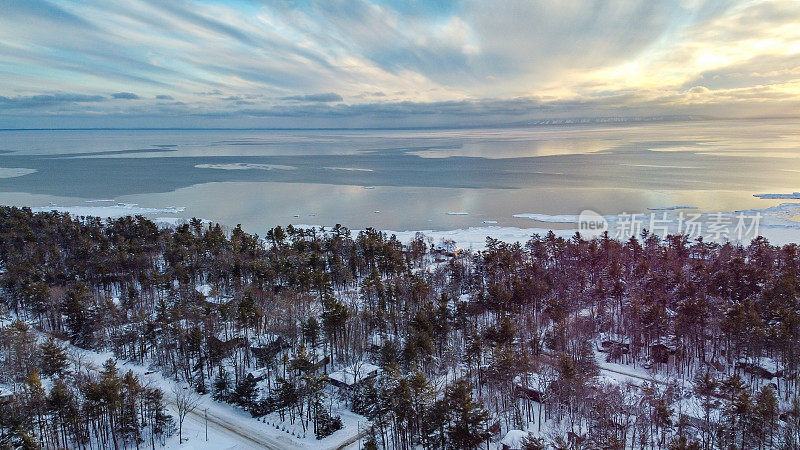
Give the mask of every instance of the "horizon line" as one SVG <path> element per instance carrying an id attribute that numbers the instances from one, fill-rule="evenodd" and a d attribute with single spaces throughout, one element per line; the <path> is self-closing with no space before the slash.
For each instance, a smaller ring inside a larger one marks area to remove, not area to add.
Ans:
<path id="1" fill-rule="evenodd" d="M 410 130 L 431 130 L 497 128 L 517 128 L 547 126 L 557 126 L 608 125 L 638 123 L 706 121 L 780 120 L 800 119 L 800 115 L 782 115 L 747 117 L 727 117 L 687 116 L 676 115 L 672 116 L 645 116 L 637 117 L 609 116 L 573 118 L 547 118 L 503 124 L 444 125 L 440 126 L 410 126 L 340 127 L 42 127 L 20 128 L 0 128 L 0 131 L 160 131 L 301 131 L 327 131 L 348 130 L 357 131 L 372 130 L 397 131 Z"/>

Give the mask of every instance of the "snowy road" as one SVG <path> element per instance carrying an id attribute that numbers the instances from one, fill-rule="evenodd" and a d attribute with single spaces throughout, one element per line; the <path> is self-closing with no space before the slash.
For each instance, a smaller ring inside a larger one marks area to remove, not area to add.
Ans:
<path id="1" fill-rule="evenodd" d="M 205 409 L 196 409 L 186 416 L 184 427 L 191 424 L 191 429 L 196 431 L 196 439 L 192 439 L 179 448 L 209 448 L 240 449 L 281 449 L 302 448 L 289 439 L 284 439 L 263 435 L 263 432 L 240 422 L 233 423 L 230 420 L 215 414 L 210 408 L 207 414 L 210 439 L 206 442 L 204 436 L 205 416 Z M 170 403 L 170 410 L 175 408 L 174 404 Z"/>
<path id="2" fill-rule="evenodd" d="M 250 423 L 253 419 L 246 417 L 238 417 L 227 407 L 214 403 L 201 401 L 197 408 L 187 414 L 183 426 L 184 443 L 178 443 L 175 435 L 175 442 L 167 442 L 166 448 L 195 449 L 272 449 L 276 450 L 302 448 L 298 443 L 287 436 L 277 436 L 266 434 L 263 427 L 253 427 Z M 143 383 L 158 386 L 164 391 L 164 402 L 177 422 L 177 408 L 170 389 L 175 383 L 165 378 L 160 373 L 147 371 L 144 367 L 132 364 L 120 364 L 120 371 L 131 370 L 139 376 Z M 97 373 L 101 370 L 100 364 L 107 359 L 107 355 L 80 349 L 62 341 L 74 353 L 68 358 L 80 368 Z M 206 422 L 208 427 L 208 441 L 206 441 Z"/>

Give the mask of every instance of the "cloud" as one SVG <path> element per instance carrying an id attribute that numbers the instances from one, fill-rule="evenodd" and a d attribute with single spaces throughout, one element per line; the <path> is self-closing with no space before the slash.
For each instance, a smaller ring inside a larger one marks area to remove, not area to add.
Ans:
<path id="1" fill-rule="evenodd" d="M 49 94 L 26 96 L 6 97 L 0 95 L 0 108 L 5 109 L 17 109 L 36 108 L 73 103 L 91 103 L 104 101 L 105 97 L 97 95 L 73 94 L 67 93 L 61 93 L 57 94 Z"/>
<path id="2" fill-rule="evenodd" d="M 129 92 L 117 92 L 110 95 L 114 98 L 117 99 L 133 100 L 141 98 L 137 95 L 137 94 Z"/>
<path id="3" fill-rule="evenodd" d="M 93 25 L 84 19 L 46 0 L 28 0 L 24 1 L 8 0 L 0 0 L 0 9 L 6 17 L 18 19 L 29 19 L 33 17 L 39 20 L 43 20 L 52 23 L 64 23 L 77 26 L 86 27 L 92 27 Z"/>
<path id="4" fill-rule="evenodd" d="M 330 92 L 332 93 L 323 93 L 315 94 L 299 95 L 283 97 L 282 100 L 287 100 L 305 102 L 319 102 L 323 103 L 328 102 L 339 102 L 343 101 L 343 97 L 336 93 Z"/>
<path id="5" fill-rule="evenodd" d="M 321 2 L 201 1 L 164 2 L 155 0 L 128 2 L 45 0 L 0 0 L 0 68 L 4 82 L 0 87 L 0 108 L 19 116 L 48 114 L 48 119 L 92 116 L 133 124 L 139 118 L 182 114 L 199 122 L 239 118 L 302 123 L 302 117 L 315 117 L 322 121 L 373 116 L 394 124 L 397 119 L 460 123 L 486 123 L 510 117 L 625 115 L 701 114 L 743 116 L 790 111 L 800 93 L 800 11 L 795 0 L 626 0 L 553 2 L 542 0 L 509 0 L 502 5 L 476 0 L 433 2 L 386 0 L 333 0 Z M 92 101 L 54 92 L 80 92 Z M 138 99 L 138 102 L 102 101 L 111 92 L 114 100 Z"/>

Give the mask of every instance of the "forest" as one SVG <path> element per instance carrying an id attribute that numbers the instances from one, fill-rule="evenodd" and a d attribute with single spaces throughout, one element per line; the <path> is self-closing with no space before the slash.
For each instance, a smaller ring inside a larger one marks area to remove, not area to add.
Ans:
<path id="1" fill-rule="evenodd" d="M 93 373 L 74 370 L 66 346 L 113 353 L 117 359 L 151 367 L 219 401 L 233 404 L 257 418 L 293 425 L 321 439 L 342 429 L 342 408 L 364 416 L 371 423 L 364 448 L 431 449 L 514 448 L 537 449 L 731 449 L 800 448 L 800 407 L 798 381 L 800 358 L 800 253 L 797 245 L 774 246 L 761 237 L 746 245 L 711 243 L 675 235 L 661 238 L 646 231 L 628 240 L 533 235 L 526 244 L 510 244 L 487 238 L 485 251 L 469 251 L 433 242 L 420 233 L 409 243 L 373 229 L 275 227 L 260 236 L 195 219 L 175 227 L 161 227 L 142 216 L 102 219 L 0 206 L 0 387 L 11 393 L 0 400 L 0 448 L 158 448 L 179 426 L 165 411 L 166 389 L 148 385 L 110 361 Z M 507 441 L 516 429 L 521 439 Z"/>

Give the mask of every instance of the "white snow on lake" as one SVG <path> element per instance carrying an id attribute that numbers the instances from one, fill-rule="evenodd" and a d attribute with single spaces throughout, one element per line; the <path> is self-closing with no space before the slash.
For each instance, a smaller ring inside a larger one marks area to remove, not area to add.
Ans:
<path id="1" fill-rule="evenodd" d="M 226 164 L 198 164 L 194 166 L 195 168 L 206 169 L 229 170 L 295 170 L 297 167 L 286 165 L 269 164 L 249 163 L 228 163 Z"/>
<path id="2" fill-rule="evenodd" d="M 19 168 L 8 168 L 0 167 L 0 178 L 12 178 L 19 177 L 37 172 L 37 169 Z"/>
<path id="3" fill-rule="evenodd" d="M 56 211 L 68 213 L 74 217 L 87 216 L 106 218 L 115 218 L 136 215 L 167 214 L 177 214 L 184 211 L 185 207 L 177 207 L 157 208 L 141 207 L 136 204 L 119 203 L 119 204 L 107 206 L 64 206 L 54 205 L 30 208 L 34 212 L 45 212 Z M 174 218 L 162 218 L 162 221 L 172 221 Z"/>
<path id="4" fill-rule="evenodd" d="M 800 199 L 800 192 L 795 192 L 788 194 L 773 193 L 759 194 L 754 194 L 754 197 L 765 199 Z"/>
<path id="5" fill-rule="evenodd" d="M 325 170 L 344 171 L 366 172 L 373 172 L 373 169 L 363 168 L 341 167 L 324 167 Z"/>
<path id="6" fill-rule="evenodd" d="M 633 167 L 650 168 L 660 168 L 683 169 L 700 169 L 696 166 L 686 166 L 668 165 L 646 164 L 632 164 L 622 163 L 621 166 Z"/>
<path id="7" fill-rule="evenodd" d="M 552 230 L 546 228 L 527 228 L 492 226 L 480 226 L 463 229 L 443 230 L 385 231 L 388 235 L 395 234 L 401 242 L 411 242 L 419 231 L 436 242 L 447 240 L 453 240 L 458 248 L 480 250 L 486 249 L 486 237 L 509 243 L 519 242 L 525 244 L 535 233 L 543 237 Z M 800 222 L 792 219 L 800 216 L 800 203 L 784 203 L 770 208 L 730 212 L 694 214 L 706 227 L 720 215 L 731 220 L 731 230 L 735 226 L 739 216 L 744 215 L 747 219 L 759 215 L 758 234 L 768 239 L 772 244 L 779 245 L 800 241 Z M 569 238 L 579 231 L 577 227 L 578 216 L 567 215 L 520 214 L 513 217 L 530 218 L 539 222 L 560 223 L 574 223 L 576 227 L 551 231 L 558 237 Z M 615 238 L 620 229 L 628 229 L 623 222 L 630 219 L 623 216 L 610 215 L 602 217 L 608 222 L 609 235 Z M 656 220 L 668 220 L 673 228 L 678 225 L 680 214 L 664 212 L 656 215 Z M 599 237 L 603 230 L 589 231 L 580 229 L 580 234 L 585 238 Z M 650 214 L 638 214 L 642 228 L 650 228 Z M 706 241 L 725 242 L 729 238 L 722 233 L 717 240 L 704 231 L 703 236 Z M 747 237 L 745 246 L 752 237 Z M 628 238 L 631 233 L 627 233 L 624 239 Z M 672 234 L 677 230 L 669 229 Z"/>
<path id="8" fill-rule="evenodd" d="M 525 218 L 540 222 L 551 223 L 577 223 L 579 219 L 578 215 L 563 214 L 561 215 L 535 214 L 537 213 L 523 213 L 519 214 L 514 214 L 513 217 L 518 218 Z"/>
<path id="9" fill-rule="evenodd" d="M 655 211 L 666 211 L 681 210 L 694 209 L 698 209 L 697 207 L 691 206 L 664 206 L 662 207 L 653 207 L 647 208 L 648 210 Z"/>

